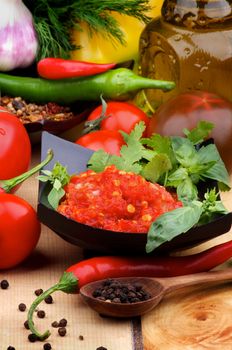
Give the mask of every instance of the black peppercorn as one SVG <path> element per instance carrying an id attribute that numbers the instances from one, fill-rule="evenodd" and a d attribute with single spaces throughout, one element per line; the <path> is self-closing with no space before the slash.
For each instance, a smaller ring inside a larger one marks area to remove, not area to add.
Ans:
<path id="1" fill-rule="evenodd" d="M 44 300 L 47 304 L 52 304 L 53 303 L 53 299 L 51 295 L 47 296 Z"/>
<path id="2" fill-rule="evenodd" d="M 8 346 L 7 350 L 15 350 L 15 347 L 11 346 Z"/>
<path id="3" fill-rule="evenodd" d="M 32 333 L 28 335 L 28 340 L 31 342 L 35 342 L 39 339 L 38 338 L 35 334 Z"/>
<path id="4" fill-rule="evenodd" d="M 2 280 L 0 284 L 1 285 L 1 289 L 7 289 L 9 286 L 9 282 L 6 280 Z"/>
<path id="5" fill-rule="evenodd" d="M 46 350 L 51 350 L 52 348 L 52 347 L 50 343 L 46 343 L 43 345 L 43 349 Z"/>
<path id="6" fill-rule="evenodd" d="M 66 328 L 64 327 L 60 327 L 58 330 L 58 334 L 63 337 L 64 336 L 66 335 Z"/>
<path id="7" fill-rule="evenodd" d="M 42 294 L 43 293 L 43 289 L 39 288 L 41 289 L 34 290 L 36 291 L 34 292 L 36 296 L 38 296 Z"/>
<path id="8" fill-rule="evenodd" d="M 106 350 L 108 349 L 102 346 L 99 347 L 95 350 Z"/>
<path id="9" fill-rule="evenodd" d="M 20 311 L 24 312 L 26 309 L 26 305 L 24 303 L 20 303 L 18 306 L 19 311 Z"/>
<path id="10" fill-rule="evenodd" d="M 59 323 L 57 321 L 53 321 L 51 325 L 53 326 L 51 327 L 58 328 L 59 327 Z"/>
<path id="11" fill-rule="evenodd" d="M 27 319 L 24 323 L 24 327 L 29 330 L 28 320 Z"/>
<path id="12" fill-rule="evenodd" d="M 63 320 L 62 318 L 59 322 L 59 327 L 66 327 L 67 325 L 67 320 L 63 318 Z"/>
<path id="13" fill-rule="evenodd" d="M 45 316 L 45 311 L 41 310 L 40 309 L 37 313 L 37 316 L 40 318 L 44 318 Z"/>
<path id="14" fill-rule="evenodd" d="M 84 336 L 83 335 L 79 335 L 79 340 L 83 341 L 84 340 Z"/>

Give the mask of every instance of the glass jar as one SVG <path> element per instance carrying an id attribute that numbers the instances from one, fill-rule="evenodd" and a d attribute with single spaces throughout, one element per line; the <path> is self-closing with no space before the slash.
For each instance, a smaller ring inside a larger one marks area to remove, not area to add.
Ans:
<path id="1" fill-rule="evenodd" d="M 216 93 L 232 101 L 232 0 L 165 0 L 163 4 L 161 17 L 153 20 L 147 25 L 140 37 L 140 74 L 147 77 L 155 79 L 171 80 L 176 82 L 176 88 L 170 92 L 165 92 L 158 90 L 147 90 L 143 92 L 145 97 L 150 105 L 154 109 L 171 97 L 183 92 L 194 90 L 203 90 Z"/>

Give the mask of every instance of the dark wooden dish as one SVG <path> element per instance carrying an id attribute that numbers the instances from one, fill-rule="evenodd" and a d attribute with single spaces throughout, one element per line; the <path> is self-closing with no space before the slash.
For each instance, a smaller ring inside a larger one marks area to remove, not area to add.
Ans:
<path id="1" fill-rule="evenodd" d="M 88 226 L 67 218 L 52 209 L 47 201 L 47 193 L 49 189 L 44 183 L 40 183 L 39 187 L 38 210 L 38 216 L 41 221 L 66 241 L 85 249 L 100 253 L 118 255 L 123 254 L 130 255 L 146 254 L 145 247 L 147 238 L 145 234 L 118 232 L 109 231 Z M 59 161 L 62 165 L 67 166 L 67 170 L 71 174 L 84 171 L 86 170 L 86 164 L 93 152 L 93 151 L 45 132 L 42 132 L 42 159 L 44 159 L 49 148 L 52 148 L 54 152 L 54 158 L 46 167 L 46 169 L 52 169 L 56 161 Z M 211 239 L 229 231 L 231 227 L 232 219 L 232 212 L 219 217 L 208 224 L 193 228 L 168 242 L 164 243 L 151 254 L 157 254 L 174 250 L 190 247 Z M 209 181 L 206 185 L 209 187 L 214 184 Z"/>

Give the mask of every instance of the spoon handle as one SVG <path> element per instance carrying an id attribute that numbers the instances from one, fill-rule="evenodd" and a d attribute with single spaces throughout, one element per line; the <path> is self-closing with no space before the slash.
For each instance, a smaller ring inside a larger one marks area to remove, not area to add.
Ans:
<path id="1" fill-rule="evenodd" d="M 160 278 L 155 278 L 163 285 L 165 293 L 170 292 L 174 290 L 186 287 L 200 284 L 215 283 L 232 280 L 232 270 L 230 267 L 229 269 L 216 271 L 204 272 L 200 273 L 181 276 L 176 277 Z"/>

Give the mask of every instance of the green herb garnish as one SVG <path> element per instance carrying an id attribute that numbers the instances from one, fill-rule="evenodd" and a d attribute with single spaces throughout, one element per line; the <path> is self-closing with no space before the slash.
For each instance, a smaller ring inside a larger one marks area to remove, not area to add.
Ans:
<path id="1" fill-rule="evenodd" d="M 31 12 L 33 16 L 35 28 L 37 33 L 40 45 L 37 55 L 37 60 L 47 57 L 55 57 L 70 58 L 70 51 L 79 48 L 72 44 L 71 36 L 71 32 L 74 28 L 82 32 L 81 21 L 87 23 L 89 27 L 89 33 L 98 32 L 103 36 L 116 43 L 126 44 L 123 31 L 121 30 L 117 21 L 111 14 L 111 10 L 126 15 L 132 16 L 147 24 L 150 19 L 145 13 L 150 9 L 148 0 L 95 0 L 22 0 Z"/>
<path id="2" fill-rule="evenodd" d="M 65 191 L 63 188 L 69 181 L 70 180 L 70 176 L 67 171 L 66 167 L 62 166 L 59 162 L 56 162 L 52 170 L 53 171 L 47 170 L 43 170 L 40 172 L 44 175 L 40 175 L 37 177 L 40 181 L 44 182 L 48 182 L 52 185 L 52 189 L 50 191 L 48 195 L 48 201 L 51 206 L 53 209 L 57 209 L 60 199 L 65 195 Z"/>

